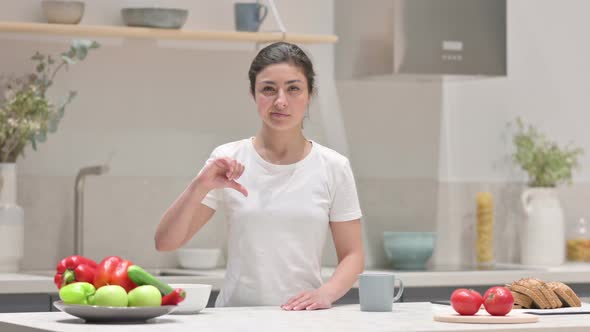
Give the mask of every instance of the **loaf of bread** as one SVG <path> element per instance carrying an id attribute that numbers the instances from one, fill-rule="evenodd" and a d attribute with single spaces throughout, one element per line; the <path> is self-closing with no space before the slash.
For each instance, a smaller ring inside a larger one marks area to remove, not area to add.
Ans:
<path id="1" fill-rule="evenodd" d="M 561 282 L 545 282 L 536 278 L 523 278 L 505 286 L 511 290 L 514 300 L 514 308 L 531 308 L 550 309 L 564 307 L 580 307 L 581 303 L 580 299 L 570 287 Z"/>

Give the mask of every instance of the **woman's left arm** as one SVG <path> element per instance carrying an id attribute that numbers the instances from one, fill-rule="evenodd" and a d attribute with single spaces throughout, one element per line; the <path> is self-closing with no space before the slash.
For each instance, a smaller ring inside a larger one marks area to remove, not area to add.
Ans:
<path id="1" fill-rule="evenodd" d="M 339 263 L 334 273 L 330 279 L 318 289 L 311 291 L 304 291 L 291 298 L 288 302 L 281 306 L 284 310 L 310 310 L 330 308 L 333 303 L 347 293 L 353 285 L 357 278 L 364 268 L 364 258 L 362 240 L 362 235 L 360 219 L 344 222 L 330 222 L 330 225 Z"/>

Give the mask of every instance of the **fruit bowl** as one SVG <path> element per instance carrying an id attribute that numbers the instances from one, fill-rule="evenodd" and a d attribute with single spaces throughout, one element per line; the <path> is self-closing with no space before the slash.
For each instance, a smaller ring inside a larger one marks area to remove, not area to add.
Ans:
<path id="1" fill-rule="evenodd" d="M 120 307 L 102 306 L 90 305 L 66 304 L 60 300 L 53 303 L 54 306 L 61 311 L 82 319 L 87 322 L 108 323 L 135 322 L 141 322 L 170 313 L 177 309 L 177 306 L 170 305 L 164 306 L 142 307 Z"/>

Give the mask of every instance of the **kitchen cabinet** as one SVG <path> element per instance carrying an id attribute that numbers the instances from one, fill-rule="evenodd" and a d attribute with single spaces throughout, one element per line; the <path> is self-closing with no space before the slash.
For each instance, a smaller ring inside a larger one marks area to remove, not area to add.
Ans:
<path id="1" fill-rule="evenodd" d="M 55 24 L 24 22 L 0 22 L 0 32 L 17 33 L 27 33 L 53 35 L 88 37 L 103 37 L 180 40 L 212 40 L 234 42 L 248 42 L 267 43 L 279 41 L 285 41 L 295 43 L 326 43 L 331 44 L 337 42 L 338 37 L 334 35 L 304 34 L 273 32 L 254 32 L 232 31 L 204 30 L 165 29 L 119 26 L 89 25 L 77 25 Z"/>

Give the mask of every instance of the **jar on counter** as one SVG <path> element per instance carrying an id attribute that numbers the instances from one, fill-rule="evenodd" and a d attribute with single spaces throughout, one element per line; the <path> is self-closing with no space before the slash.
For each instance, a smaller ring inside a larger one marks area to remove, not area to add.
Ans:
<path id="1" fill-rule="evenodd" d="M 494 246 L 494 210 L 493 197 L 490 192 L 478 192 L 476 198 L 477 210 L 476 233 L 476 241 L 475 245 L 476 249 L 476 262 L 479 267 L 487 267 L 495 265 Z"/>
<path id="2" fill-rule="evenodd" d="M 590 231 L 588 223 L 585 218 L 580 218 L 569 232 L 568 237 L 566 243 L 567 259 L 570 261 L 586 262 L 590 262 Z"/>

